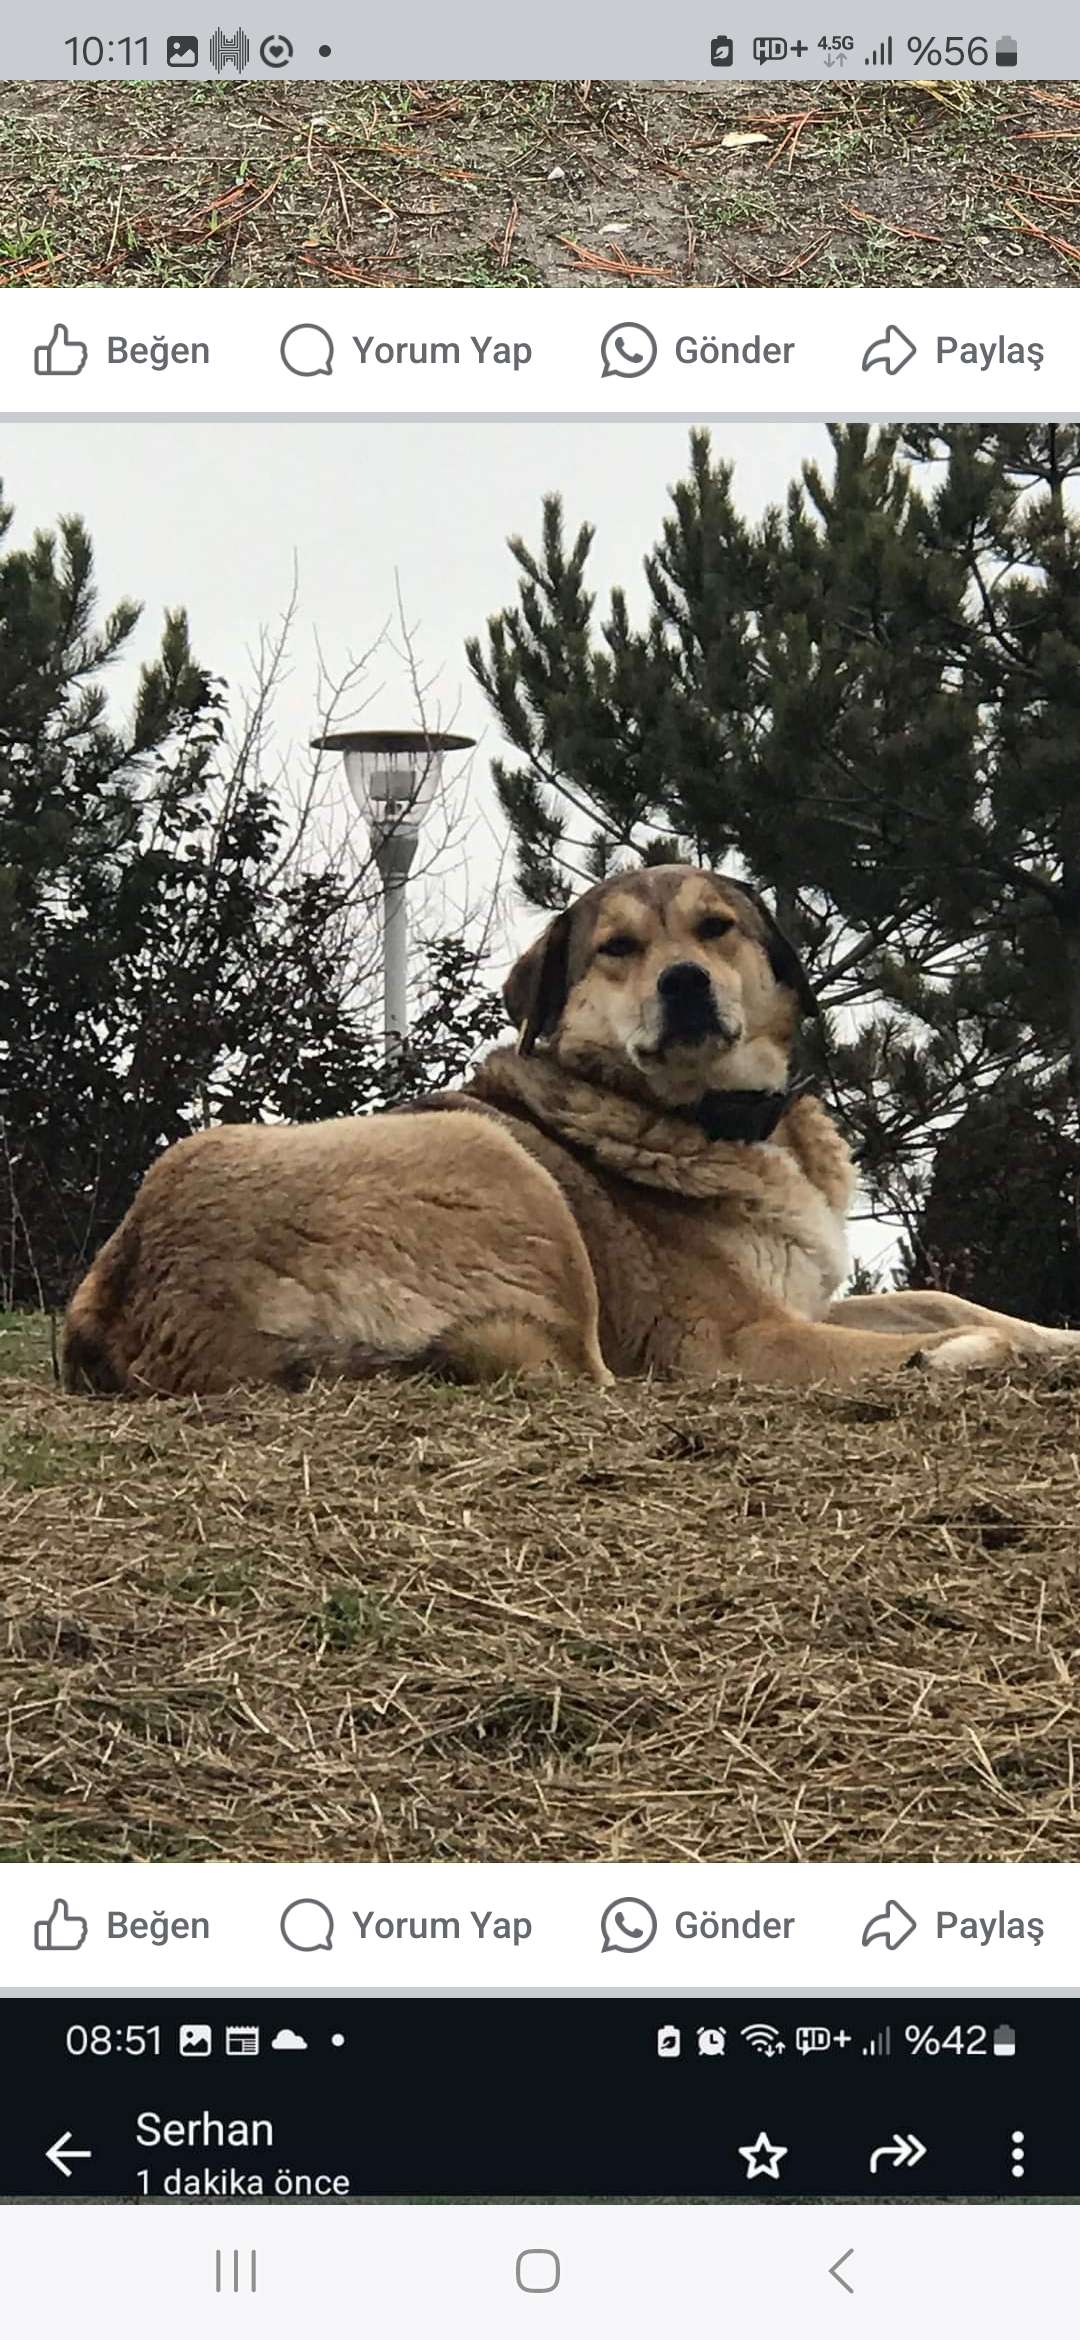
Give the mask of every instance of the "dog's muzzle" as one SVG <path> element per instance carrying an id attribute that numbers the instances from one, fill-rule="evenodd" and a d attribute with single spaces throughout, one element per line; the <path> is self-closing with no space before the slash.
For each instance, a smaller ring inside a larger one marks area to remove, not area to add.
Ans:
<path id="1" fill-rule="evenodd" d="M 689 1044 L 724 1035 L 726 1028 L 717 1011 L 711 980 L 705 968 L 693 962 L 673 962 L 658 977 L 657 990 L 663 1013 L 662 1039 L 665 1046 Z"/>

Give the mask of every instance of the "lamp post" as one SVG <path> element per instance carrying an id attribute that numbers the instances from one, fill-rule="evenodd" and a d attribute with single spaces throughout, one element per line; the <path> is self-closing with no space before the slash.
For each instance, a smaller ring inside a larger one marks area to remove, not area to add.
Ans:
<path id="1" fill-rule="evenodd" d="M 407 1031 L 408 934 L 406 884 L 417 851 L 421 821 L 439 787 L 445 755 L 474 747 L 472 738 L 446 733 L 401 730 L 334 733 L 312 742 L 316 748 L 341 752 L 349 791 L 368 828 L 383 895 L 384 1054 L 389 1062 L 400 1053 Z"/>

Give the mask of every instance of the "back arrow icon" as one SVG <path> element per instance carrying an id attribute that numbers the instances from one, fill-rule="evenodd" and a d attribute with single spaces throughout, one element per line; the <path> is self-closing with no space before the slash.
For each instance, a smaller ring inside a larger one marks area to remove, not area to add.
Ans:
<path id="1" fill-rule="evenodd" d="M 840 2271 L 854 2255 L 853 2247 L 848 2249 L 838 2257 L 837 2261 L 830 2266 L 828 2272 L 848 2293 L 854 2296 L 854 2287 Z"/>
<path id="2" fill-rule="evenodd" d="M 886 2159 L 891 2160 L 896 2170 L 905 2167 L 912 2168 L 925 2157 L 928 2148 L 911 2132 L 906 2137 L 895 2132 L 891 2144 L 879 2147 L 872 2152 L 869 2165 L 871 2174 L 876 2175 L 879 2163 Z"/>
<path id="3" fill-rule="evenodd" d="M 91 2149 L 83 2149 L 75 2148 L 72 2143 L 72 2132 L 66 2131 L 46 2150 L 46 2157 L 64 2178 L 70 2178 L 72 2174 L 70 2163 L 75 2160 L 92 2158 Z"/>

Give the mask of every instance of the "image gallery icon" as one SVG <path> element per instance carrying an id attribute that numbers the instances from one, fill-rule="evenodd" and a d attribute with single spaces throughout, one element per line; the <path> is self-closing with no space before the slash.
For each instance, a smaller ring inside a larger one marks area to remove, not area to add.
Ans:
<path id="1" fill-rule="evenodd" d="M 196 35 L 167 35 L 165 61 L 169 69 L 191 69 L 197 67 L 199 62 L 199 41 Z"/>
<path id="2" fill-rule="evenodd" d="M 178 2054 L 183 2058 L 208 2057 L 212 2054 L 213 2044 L 212 2028 L 208 2023 L 181 2023 L 178 2032 Z"/>

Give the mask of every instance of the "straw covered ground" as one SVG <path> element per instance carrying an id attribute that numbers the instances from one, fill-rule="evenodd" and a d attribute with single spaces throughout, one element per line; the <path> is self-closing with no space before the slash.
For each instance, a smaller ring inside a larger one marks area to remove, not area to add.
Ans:
<path id="1" fill-rule="evenodd" d="M 936 1386 L 915 1371 L 857 1393 L 623 1386 L 615 1391 L 461 1390 L 424 1382 L 134 1407 L 61 1398 L 36 1354 L 9 1349 L 0 1403 L 0 1840 L 7 1858 L 1080 1858 L 1075 1752 L 1080 1735 L 1079 1376 L 1062 1370 Z"/>

